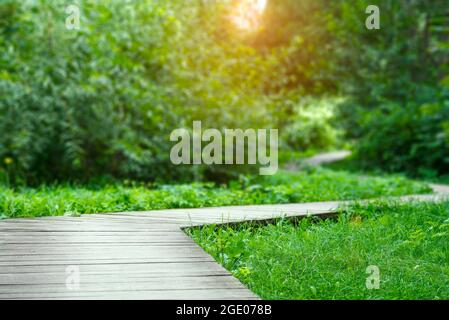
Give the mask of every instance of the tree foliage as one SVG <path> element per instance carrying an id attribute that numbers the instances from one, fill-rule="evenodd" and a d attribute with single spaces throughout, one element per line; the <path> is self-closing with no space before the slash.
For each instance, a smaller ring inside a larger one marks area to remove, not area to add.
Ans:
<path id="1" fill-rule="evenodd" d="M 361 139 L 360 154 L 365 163 L 395 170 L 412 169 L 417 166 L 439 173 L 447 170 L 447 115 L 448 23 L 444 1 L 379 0 L 382 26 L 380 30 L 367 30 L 365 25 L 367 1 L 283 0 L 269 1 L 258 29 L 241 31 L 232 21 L 237 1 L 213 0 L 190 1 L 188 6 L 181 0 L 161 1 L 80 0 L 74 3 L 81 8 L 81 30 L 68 30 L 65 26 L 67 1 L 5 0 L 0 3 L 0 170 L 8 179 L 30 183 L 51 180 L 84 179 L 104 175 L 148 180 L 189 178 L 218 175 L 218 168 L 176 167 L 169 160 L 169 132 L 180 127 L 191 127 L 192 120 L 202 120 L 205 127 L 224 128 L 279 128 L 283 139 L 281 146 L 285 149 L 328 148 L 335 144 L 338 130 L 344 129 L 348 137 Z M 338 114 L 332 115 L 323 105 L 330 101 L 341 101 Z M 410 135 L 394 134 L 395 128 L 415 127 Z M 432 153 L 436 160 L 422 160 L 423 151 Z M 382 143 L 390 138 L 392 143 Z"/>

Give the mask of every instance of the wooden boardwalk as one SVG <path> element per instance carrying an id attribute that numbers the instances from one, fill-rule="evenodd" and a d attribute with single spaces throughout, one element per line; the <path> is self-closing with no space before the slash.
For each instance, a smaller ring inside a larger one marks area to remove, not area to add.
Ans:
<path id="1" fill-rule="evenodd" d="M 256 220 L 266 220 L 283 217 L 314 215 L 323 216 L 334 213 L 344 201 L 300 204 L 243 206 L 199 209 L 184 209 L 87 215 L 79 217 L 49 217 L 30 219 L 12 219 L 0 221 L 0 299 L 259 299 L 217 263 L 185 234 L 181 228 L 206 224 L 217 224 Z M 433 186 L 438 195 L 402 197 L 402 200 L 437 200 L 449 193 L 445 186 Z M 73 280 L 73 276 L 78 277 L 79 282 Z"/>
<path id="2" fill-rule="evenodd" d="M 336 203 L 324 204 L 265 206 L 228 207 L 218 208 L 168 210 L 145 212 L 84 215 L 80 217 L 48 217 L 32 219 L 12 219 L 0 221 L 0 299 L 258 299 L 255 295 L 218 264 L 186 235 L 181 228 L 208 223 L 223 223 L 250 220 L 269 219 L 287 215 L 317 214 L 330 212 L 336 208 Z M 79 286 L 73 281 L 73 275 L 79 275 Z"/>

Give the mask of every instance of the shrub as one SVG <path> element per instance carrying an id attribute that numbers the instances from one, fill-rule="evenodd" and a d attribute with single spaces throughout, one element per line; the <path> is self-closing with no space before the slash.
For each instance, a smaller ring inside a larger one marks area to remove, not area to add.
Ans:
<path id="1" fill-rule="evenodd" d="M 177 124 L 179 120 L 169 87 L 164 85 L 165 79 L 170 76 L 164 64 L 170 52 L 166 38 L 174 35 L 176 27 L 169 10 L 161 4 L 150 2 L 123 5 L 118 2 L 112 2 L 107 5 L 97 2 L 83 1 L 82 6 L 82 28 L 78 31 L 65 30 L 65 1 L 9 1 L 0 5 L 0 45 L 5 48 L 0 55 L 0 114 L 0 157 L 3 168 L 11 179 L 18 181 L 34 182 L 46 180 L 84 178 L 105 174 L 135 178 L 154 178 L 163 174 L 168 178 L 180 175 L 170 165 L 167 141 L 170 132 Z"/>
<path id="2" fill-rule="evenodd" d="M 283 139 L 288 146 L 296 150 L 321 149 L 329 149 L 337 144 L 339 134 L 334 123 L 336 121 L 335 116 L 335 107 L 336 103 L 333 100 L 305 98 L 295 102 L 291 102 L 291 115 L 283 131 Z"/>
<path id="3" fill-rule="evenodd" d="M 403 107 L 396 104 L 389 104 L 366 115 L 362 128 L 363 135 L 358 148 L 358 156 L 364 166 L 369 167 L 377 166 L 390 171 L 405 171 L 415 176 L 426 176 L 431 178 L 448 172 L 449 168 L 449 98 L 431 103 L 419 104 L 412 102 Z"/>

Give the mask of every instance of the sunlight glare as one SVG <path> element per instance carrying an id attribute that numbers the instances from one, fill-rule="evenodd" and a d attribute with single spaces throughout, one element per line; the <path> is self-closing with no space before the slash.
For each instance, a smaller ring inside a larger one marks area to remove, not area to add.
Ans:
<path id="1" fill-rule="evenodd" d="M 267 0 L 240 0 L 236 2 L 235 13 L 232 19 L 236 26 L 241 29 L 250 30 L 255 29 L 259 26 L 261 17 L 265 9 L 267 4 Z"/>

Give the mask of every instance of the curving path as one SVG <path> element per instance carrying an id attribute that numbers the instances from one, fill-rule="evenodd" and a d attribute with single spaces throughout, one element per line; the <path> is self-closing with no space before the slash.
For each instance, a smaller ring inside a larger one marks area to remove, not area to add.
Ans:
<path id="1" fill-rule="evenodd" d="M 322 202 L 299 204 L 242 206 L 196 209 L 184 209 L 87 215 L 79 217 L 49 217 L 30 219 L 12 219 L 0 221 L 0 299 L 259 299 L 255 295 L 215 261 L 188 237 L 182 229 L 189 226 L 238 222 L 253 220 L 266 220 L 283 217 L 299 217 L 309 215 L 326 216 L 335 213 L 338 207 L 348 202 Z M 435 193 L 431 195 L 401 197 L 405 201 L 416 200 L 435 201 L 449 196 L 449 186 L 433 185 Z"/>

